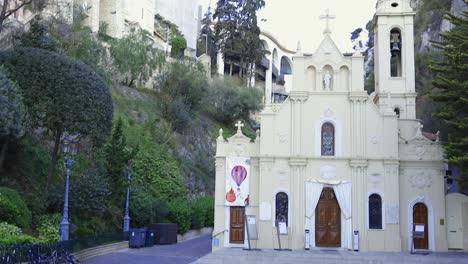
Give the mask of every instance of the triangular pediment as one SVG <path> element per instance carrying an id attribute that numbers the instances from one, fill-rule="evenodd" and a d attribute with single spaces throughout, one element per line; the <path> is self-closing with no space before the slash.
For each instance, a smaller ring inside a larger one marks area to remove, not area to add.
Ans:
<path id="1" fill-rule="evenodd" d="M 316 58 L 320 58 L 318 57 L 329 59 L 327 60 L 337 61 L 342 60 L 344 56 L 343 55 L 329 34 L 326 34 L 315 53 L 313 53 L 313 57 Z"/>

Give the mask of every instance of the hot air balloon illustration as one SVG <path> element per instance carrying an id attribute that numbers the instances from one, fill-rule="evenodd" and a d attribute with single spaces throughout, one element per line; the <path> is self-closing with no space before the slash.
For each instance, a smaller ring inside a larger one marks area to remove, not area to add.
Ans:
<path id="1" fill-rule="evenodd" d="M 240 186 L 242 183 L 247 177 L 247 171 L 245 167 L 238 165 L 233 168 L 231 172 L 232 179 L 234 180 L 237 185 L 238 189 L 237 187 L 238 193 L 240 190 Z"/>

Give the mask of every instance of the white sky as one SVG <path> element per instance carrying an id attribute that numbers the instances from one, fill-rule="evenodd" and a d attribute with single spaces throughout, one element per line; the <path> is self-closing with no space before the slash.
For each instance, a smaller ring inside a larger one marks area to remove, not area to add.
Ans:
<path id="1" fill-rule="evenodd" d="M 266 4 L 265 8 L 259 12 L 259 18 L 267 19 L 267 22 L 259 22 L 261 28 L 267 31 L 277 38 L 281 44 L 292 50 L 296 50 L 297 42 L 301 40 L 301 44 L 303 52 L 315 52 L 323 37 L 322 33 L 325 27 L 325 21 L 320 19 L 319 16 L 325 14 L 325 10 L 329 7 L 331 15 L 335 15 L 336 19 L 331 20 L 330 25 L 333 39 L 342 52 L 352 51 L 352 45 L 350 41 L 350 33 L 357 28 L 361 27 L 364 28 L 368 20 L 370 20 L 375 12 L 375 5 L 378 0 L 265 0 Z M 197 0 L 203 7 L 203 13 L 205 12 L 210 0 Z M 213 9 L 217 0 L 211 0 Z M 364 32 L 363 36 L 368 36 Z"/>

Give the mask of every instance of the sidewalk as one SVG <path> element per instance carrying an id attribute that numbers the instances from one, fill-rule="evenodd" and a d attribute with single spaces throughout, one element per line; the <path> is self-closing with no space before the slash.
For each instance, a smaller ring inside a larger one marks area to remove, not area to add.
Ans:
<path id="1" fill-rule="evenodd" d="M 211 252 L 211 235 L 202 235 L 202 236 L 177 243 L 179 244 L 169 245 L 156 245 L 152 247 L 137 249 L 131 249 L 129 248 L 112 253 L 96 257 L 86 260 L 80 263 L 93 264 L 116 264 L 121 263 L 148 264 L 152 264 L 156 263 L 161 264 L 182 264 L 191 263 L 203 256 Z"/>

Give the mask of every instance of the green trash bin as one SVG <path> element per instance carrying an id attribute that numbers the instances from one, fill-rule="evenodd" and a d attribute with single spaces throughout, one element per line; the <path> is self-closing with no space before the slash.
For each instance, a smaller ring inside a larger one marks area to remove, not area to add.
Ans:
<path id="1" fill-rule="evenodd" d="M 147 228 L 146 232 L 145 245 L 145 247 L 150 247 L 154 246 L 154 244 L 155 232 L 152 230 L 148 230 Z"/>

